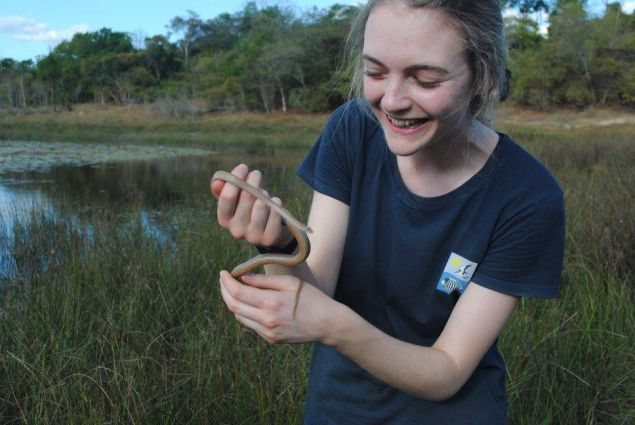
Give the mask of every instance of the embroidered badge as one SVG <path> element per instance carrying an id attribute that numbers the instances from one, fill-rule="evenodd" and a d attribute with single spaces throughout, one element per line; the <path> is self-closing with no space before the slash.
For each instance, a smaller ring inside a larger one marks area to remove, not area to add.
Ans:
<path id="1" fill-rule="evenodd" d="M 451 253 L 446 265 L 437 285 L 437 289 L 445 293 L 450 294 L 455 290 L 462 293 L 470 281 L 477 267 L 477 263 L 470 261 L 463 257 L 455 253 Z"/>

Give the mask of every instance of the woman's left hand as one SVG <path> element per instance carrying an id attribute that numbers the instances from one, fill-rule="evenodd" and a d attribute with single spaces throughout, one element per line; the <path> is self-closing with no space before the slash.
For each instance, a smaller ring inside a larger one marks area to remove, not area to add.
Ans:
<path id="1" fill-rule="evenodd" d="M 297 303 L 295 314 L 293 313 L 299 281 L 297 277 L 290 275 L 276 275 L 250 274 L 242 276 L 243 283 L 235 279 L 226 271 L 220 271 L 220 286 L 223 299 L 229 309 L 240 323 L 256 332 L 270 343 L 295 343 L 321 341 L 327 336 L 329 310 L 332 311 L 335 301 L 311 284 L 305 283 L 301 289 Z"/>

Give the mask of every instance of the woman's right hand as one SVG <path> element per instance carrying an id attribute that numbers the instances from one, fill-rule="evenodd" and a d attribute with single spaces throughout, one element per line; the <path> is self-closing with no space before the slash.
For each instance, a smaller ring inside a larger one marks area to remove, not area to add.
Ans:
<path id="1" fill-rule="evenodd" d="M 218 199 L 217 218 L 220 226 L 229 230 L 233 237 L 237 239 L 244 239 L 252 244 L 270 247 L 284 247 L 294 238 L 283 224 L 279 214 L 257 198 L 233 185 L 217 179 L 211 183 L 212 194 Z M 262 180 L 262 173 L 258 170 L 249 171 L 248 165 L 239 164 L 230 172 L 255 187 L 259 187 Z M 276 197 L 271 198 L 275 204 L 281 205 L 281 200 Z"/>

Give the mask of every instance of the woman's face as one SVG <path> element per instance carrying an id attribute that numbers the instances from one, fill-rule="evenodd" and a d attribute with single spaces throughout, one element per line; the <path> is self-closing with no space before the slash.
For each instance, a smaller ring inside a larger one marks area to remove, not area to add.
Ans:
<path id="1" fill-rule="evenodd" d="M 469 109 L 471 75 L 461 34 L 443 14 L 432 9 L 422 8 L 411 8 L 401 2 L 393 2 L 375 8 L 367 20 L 363 53 L 365 70 L 364 81 L 364 94 L 383 128 L 390 150 L 397 155 L 408 156 L 426 151 L 455 136 L 466 124 L 465 119 Z"/>

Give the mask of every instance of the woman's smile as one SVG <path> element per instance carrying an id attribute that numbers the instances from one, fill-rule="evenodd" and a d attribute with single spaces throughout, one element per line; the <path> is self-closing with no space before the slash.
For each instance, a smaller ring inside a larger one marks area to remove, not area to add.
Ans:
<path id="1" fill-rule="evenodd" d="M 396 132 L 400 134 L 407 135 L 419 132 L 428 128 L 430 126 L 426 125 L 432 121 L 428 118 L 398 118 L 390 116 L 389 114 L 385 114 L 386 118 L 391 130 Z"/>

